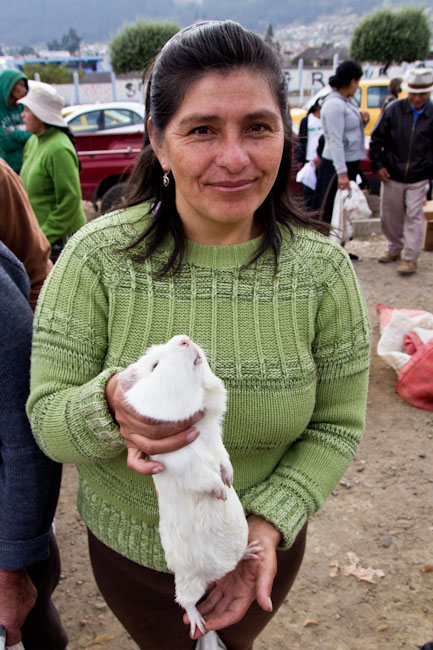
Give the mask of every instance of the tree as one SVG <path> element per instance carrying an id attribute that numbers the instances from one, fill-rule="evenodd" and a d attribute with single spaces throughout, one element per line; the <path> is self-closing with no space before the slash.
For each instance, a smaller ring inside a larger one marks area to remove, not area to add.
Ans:
<path id="1" fill-rule="evenodd" d="M 144 72 L 146 68 L 151 61 L 158 53 L 164 44 L 179 30 L 179 26 L 174 23 L 138 20 L 133 24 L 124 26 L 111 41 L 109 47 L 111 64 L 114 72 L 118 74 L 136 71 L 140 71 Z"/>
<path id="2" fill-rule="evenodd" d="M 79 51 L 80 47 L 81 39 L 74 28 L 70 28 L 68 33 L 64 34 L 60 42 L 56 40 L 46 43 L 49 50 L 66 50 L 73 54 L 78 51 Z"/>
<path id="3" fill-rule="evenodd" d="M 41 81 L 51 84 L 67 84 L 72 82 L 73 75 L 66 67 L 53 63 L 43 64 L 39 63 L 33 64 L 26 63 L 23 67 L 23 72 L 27 77 L 29 79 L 34 79 L 35 73 L 38 73 Z"/>
<path id="4" fill-rule="evenodd" d="M 423 9 L 417 8 L 405 8 L 398 12 L 394 12 L 388 9 L 383 9 L 364 18 L 355 29 L 351 44 L 350 53 L 352 58 L 362 61 L 370 61 L 385 64 L 384 72 L 393 63 L 411 62 L 424 59 L 429 52 L 430 34 L 430 29 L 428 21 Z"/>
<path id="5" fill-rule="evenodd" d="M 24 56 L 25 55 L 35 55 L 36 53 L 33 47 L 27 45 L 22 47 L 19 50 L 19 54 Z"/>
<path id="6" fill-rule="evenodd" d="M 274 36 L 274 32 L 273 27 L 271 22 L 268 26 L 265 36 L 264 41 L 271 45 L 272 45 L 274 41 L 273 42 Z"/>

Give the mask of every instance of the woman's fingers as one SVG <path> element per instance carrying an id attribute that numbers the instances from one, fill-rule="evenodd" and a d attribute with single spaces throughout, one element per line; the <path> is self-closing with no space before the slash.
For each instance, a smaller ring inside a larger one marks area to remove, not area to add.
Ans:
<path id="1" fill-rule="evenodd" d="M 144 475 L 150 476 L 163 471 L 164 467 L 162 464 L 155 461 L 148 460 L 147 455 L 140 450 L 134 447 L 128 447 L 127 460 L 127 465 L 131 470 Z"/>
<path id="2" fill-rule="evenodd" d="M 173 452 L 193 442 L 199 435 L 199 431 L 193 427 L 172 435 L 158 439 L 152 439 L 140 433 L 131 432 L 127 433 L 123 432 L 125 440 L 144 453 L 148 455 L 153 455 Z"/>

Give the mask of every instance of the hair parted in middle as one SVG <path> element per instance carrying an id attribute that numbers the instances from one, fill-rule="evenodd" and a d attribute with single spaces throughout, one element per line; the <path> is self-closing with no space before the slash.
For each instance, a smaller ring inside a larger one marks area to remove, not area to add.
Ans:
<path id="1" fill-rule="evenodd" d="M 143 146 L 129 180 L 129 187 L 122 207 L 128 207 L 146 201 L 152 202 L 154 218 L 149 228 L 127 248 L 132 251 L 139 242 L 146 240 L 145 260 L 158 248 L 169 231 L 175 240 L 172 252 L 166 265 L 160 270 L 160 275 L 180 269 L 183 259 L 186 241 L 181 220 L 176 210 L 175 195 L 176 190 L 174 178 L 166 188 L 162 182 L 164 172 L 151 146 L 146 119 L 151 118 L 153 132 L 156 138 L 163 138 L 168 124 L 181 105 L 186 94 L 192 84 L 209 74 L 246 70 L 265 78 L 280 110 L 284 128 L 284 145 L 282 157 L 276 180 L 268 196 L 256 212 L 255 217 L 261 224 L 264 234 L 261 244 L 250 263 L 263 254 L 268 248 L 272 249 L 277 261 L 282 239 L 278 224 L 284 224 L 290 231 L 290 223 L 297 223 L 317 230 L 325 234 L 329 232 L 328 225 L 311 218 L 303 212 L 290 196 L 288 187 L 291 169 L 292 149 L 291 122 L 289 108 L 287 83 L 276 53 L 260 36 L 231 21 L 211 21 L 192 25 L 175 34 L 163 47 L 150 69 L 146 94 L 145 132 Z"/>

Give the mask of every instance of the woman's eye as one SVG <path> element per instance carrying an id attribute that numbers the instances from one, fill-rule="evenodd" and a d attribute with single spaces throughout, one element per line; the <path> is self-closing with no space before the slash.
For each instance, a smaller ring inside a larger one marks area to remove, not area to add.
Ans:
<path id="1" fill-rule="evenodd" d="M 200 126 L 193 129 L 192 128 L 192 133 L 196 135 L 209 135 L 211 132 L 210 128 L 206 126 Z"/>
<path id="2" fill-rule="evenodd" d="M 265 132 L 269 130 L 267 126 L 263 124 L 254 124 L 249 127 L 249 131 L 251 132 L 260 134 Z"/>
<path id="3" fill-rule="evenodd" d="M 155 362 L 152 367 L 151 371 L 153 372 L 154 369 L 158 366 L 158 362 Z"/>

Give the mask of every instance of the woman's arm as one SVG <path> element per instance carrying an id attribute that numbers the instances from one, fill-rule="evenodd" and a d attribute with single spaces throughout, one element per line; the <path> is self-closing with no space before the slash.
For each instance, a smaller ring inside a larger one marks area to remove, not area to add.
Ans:
<path id="1" fill-rule="evenodd" d="M 58 147 L 53 152 L 48 162 L 47 167 L 53 183 L 55 197 L 54 204 L 48 217 L 42 226 L 43 232 L 51 243 L 72 233 L 73 229 L 72 227 L 77 214 L 81 211 L 81 192 L 77 158 L 75 152 L 66 147 Z"/>
<path id="2" fill-rule="evenodd" d="M 307 518 L 319 509 L 344 474 L 356 451 L 364 428 L 369 360 L 369 324 L 365 305 L 351 264 L 344 251 L 338 251 L 332 262 L 333 270 L 326 280 L 315 323 L 316 334 L 313 346 L 317 377 L 315 408 L 309 424 L 301 436 L 288 450 L 267 480 L 249 490 L 241 499 L 246 512 L 260 515 L 272 523 L 282 533 L 281 549 L 290 547 Z"/>
<path id="3" fill-rule="evenodd" d="M 326 139 L 325 144 L 325 148 L 330 151 L 333 164 L 337 174 L 347 174 L 347 167 L 345 159 L 344 140 L 345 116 L 345 107 L 344 102 L 337 99 L 332 99 L 327 102 L 326 101 L 322 109 L 321 117 Z"/>

